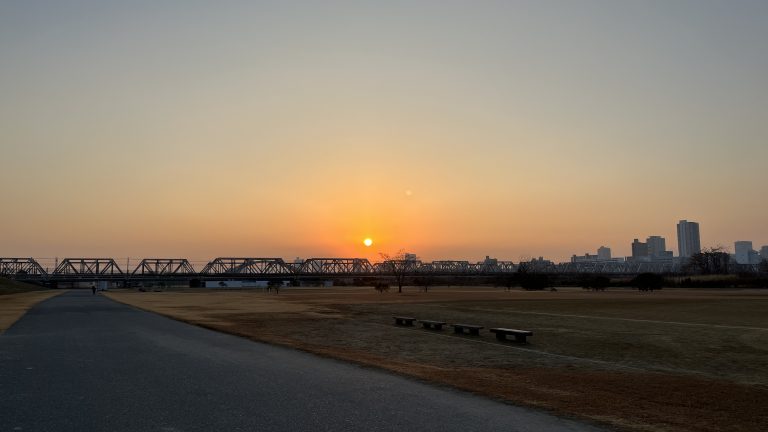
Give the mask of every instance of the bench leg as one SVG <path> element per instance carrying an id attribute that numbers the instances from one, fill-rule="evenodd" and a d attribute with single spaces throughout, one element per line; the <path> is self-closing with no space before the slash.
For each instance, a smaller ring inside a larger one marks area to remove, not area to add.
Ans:
<path id="1" fill-rule="evenodd" d="M 463 330 L 460 328 L 458 328 L 454 327 L 454 333 L 459 334 L 459 333 L 463 333 Z"/>
<path id="2" fill-rule="evenodd" d="M 479 336 L 479 329 L 470 329 L 470 334 L 477 336 Z"/>
<path id="3" fill-rule="evenodd" d="M 517 335 L 515 336 L 515 340 L 517 343 L 521 343 L 525 344 L 527 342 L 526 337 L 525 335 Z"/>
<path id="4" fill-rule="evenodd" d="M 506 341 L 506 335 L 502 333 L 496 333 L 496 339 L 502 341 Z"/>

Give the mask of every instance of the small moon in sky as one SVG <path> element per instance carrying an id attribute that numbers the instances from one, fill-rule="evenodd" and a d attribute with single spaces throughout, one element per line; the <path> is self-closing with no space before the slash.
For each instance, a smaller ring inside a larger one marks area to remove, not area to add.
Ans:
<path id="1" fill-rule="evenodd" d="M 373 243 L 372 239 L 368 238 L 366 238 L 363 242 L 366 247 L 370 247 Z"/>
<path id="2" fill-rule="evenodd" d="M 411 196 L 413 195 L 413 191 L 411 189 L 407 189 L 406 191 L 405 189 L 405 195 L 410 197 Z"/>

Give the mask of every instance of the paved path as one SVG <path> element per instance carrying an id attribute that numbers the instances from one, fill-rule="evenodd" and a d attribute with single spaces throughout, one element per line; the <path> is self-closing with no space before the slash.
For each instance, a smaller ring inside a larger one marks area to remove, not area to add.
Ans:
<path id="1" fill-rule="evenodd" d="M 589 431 L 598 429 L 557 417 L 418 382 L 382 372 L 202 329 L 120 304 L 85 291 L 73 291 L 40 303 L 0 337 L 0 431 L 409 431 Z"/>

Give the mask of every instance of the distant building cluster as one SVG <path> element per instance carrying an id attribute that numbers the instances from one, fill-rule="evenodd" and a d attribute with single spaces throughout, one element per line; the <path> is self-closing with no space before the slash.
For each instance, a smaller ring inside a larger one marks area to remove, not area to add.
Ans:
<path id="1" fill-rule="evenodd" d="M 647 238 L 645 242 L 641 242 L 637 239 L 634 239 L 632 246 L 632 253 L 631 260 L 637 262 L 647 262 L 665 260 L 671 260 L 673 257 L 673 252 L 666 250 L 666 241 L 664 237 L 654 235 Z"/>
<path id="2" fill-rule="evenodd" d="M 620 261 L 624 261 L 624 258 L 612 258 L 611 249 L 605 246 L 602 246 L 598 248 L 596 255 L 590 255 L 588 252 L 581 256 L 573 255 L 570 261 L 574 263 L 587 262 L 597 262 Z"/>
<path id="3" fill-rule="evenodd" d="M 621 262 L 625 261 L 638 262 L 670 262 L 674 260 L 689 258 L 701 252 L 700 228 L 699 223 L 685 220 L 680 220 L 677 225 L 677 234 L 678 256 L 675 257 L 673 251 L 667 250 L 666 239 L 658 235 L 648 236 L 645 241 L 635 238 L 631 244 L 631 256 L 614 258 L 612 257 L 610 248 L 605 246 L 598 248 L 596 255 L 588 253 L 581 255 L 573 255 L 570 261 L 574 263 L 597 262 Z M 763 260 L 768 260 L 768 245 L 761 247 L 759 251 L 755 250 L 751 241 L 736 241 L 731 259 L 738 264 L 758 264 Z"/>
<path id="4" fill-rule="evenodd" d="M 734 250 L 733 259 L 740 264 L 758 264 L 762 259 L 768 260 L 768 246 L 762 246 L 759 252 L 753 249 L 753 245 L 752 241 L 736 241 L 734 245 Z"/>

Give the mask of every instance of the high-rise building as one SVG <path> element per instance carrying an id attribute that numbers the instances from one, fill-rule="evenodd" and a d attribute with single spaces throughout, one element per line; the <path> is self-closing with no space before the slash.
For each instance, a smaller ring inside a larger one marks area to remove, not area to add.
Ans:
<path id="1" fill-rule="evenodd" d="M 599 260 L 610 260 L 611 258 L 611 249 L 607 247 L 603 246 L 601 246 L 597 251 L 597 256 Z"/>
<path id="2" fill-rule="evenodd" d="M 677 225 L 677 234 L 679 257 L 690 257 L 695 254 L 701 252 L 699 224 L 695 222 L 690 222 L 686 220 L 681 220 Z"/>
<path id="3" fill-rule="evenodd" d="M 768 245 L 764 245 L 766 246 L 762 246 L 760 252 L 760 258 L 766 260 L 768 260 Z"/>
<path id="4" fill-rule="evenodd" d="M 648 257 L 648 244 L 643 242 L 639 242 L 638 238 L 633 240 L 632 247 L 632 258 L 637 259 L 645 257 Z"/>
<path id="5" fill-rule="evenodd" d="M 737 263 L 740 264 L 758 264 L 761 258 L 757 251 L 752 248 L 752 241 L 735 241 L 735 252 L 734 256 Z"/>
<path id="6" fill-rule="evenodd" d="M 664 238 L 659 236 L 651 236 L 647 238 L 648 255 L 655 258 L 659 258 L 664 256 L 666 251 L 666 246 Z"/>

